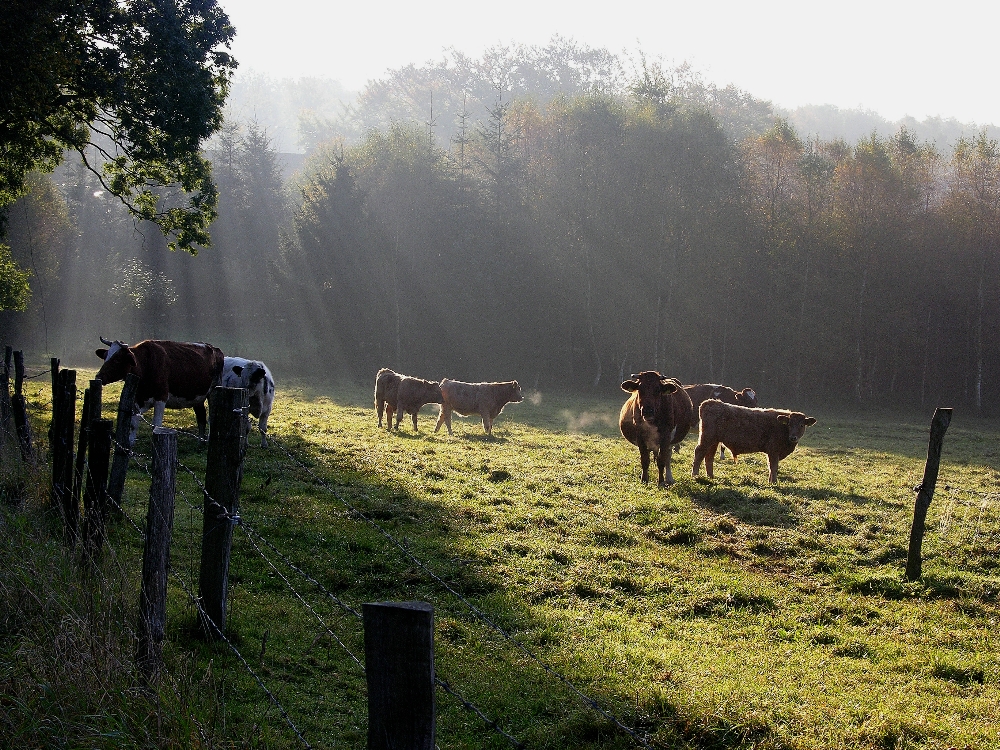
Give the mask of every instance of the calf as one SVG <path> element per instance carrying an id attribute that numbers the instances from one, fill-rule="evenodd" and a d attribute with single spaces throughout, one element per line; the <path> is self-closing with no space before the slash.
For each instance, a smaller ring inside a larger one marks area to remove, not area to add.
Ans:
<path id="1" fill-rule="evenodd" d="M 452 433 L 451 416 L 452 412 L 462 416 L 481 415 L 485 433 L 490 436 L 493 423 L 507 403 L 517 403 L 523 401 L 520 387 L 517 381 L 482 383 L 469 383 L 445 379 L 441 381 L 442 405 L 435 429 L 436 433 L 442 424 L 446 424 L 450 436 Z"/>
<path id="2" fill-rule="evenodd" d="M 693 416 L 692 427 L 697 426 L 700 420 L 699 413 L 700 406 L 705 400 L 716 399 L 727 403 L 754 408 L 758 406 L 757 396 L 753 389 L 747 387 L 741 391 L 737 391 L 727 386 L 715 384 L 700 384 L 684 386 L 692 401 Z M 725 458 L 725 449 L 723 446 L 720 450 L 720 457 Z M 675 446 L 676 453 L 679 446 Z"/>
<path id="3" fill-rule="evenodd" d="M 690 430 L 692 419 L 691 398 L 676 379 L 669 379 L 654 371 L 645 371 L 622 383 L 621 389 L 632 394 L 620 411 L 620 427 L 623 437 L 639 449 L 642 474 L 641 478 L 644 483 L 649 482 L 649 465 L 651 451 L 657 461 L 659 486 L 664 487 L 674 483 L 671 470 L 671 446 L 681 442 Z"/>
<path id="4" fill-rule="evenodd" d="M 706 400 L 700 407 L 701 426 L 698 445 L 695 450 L 692 476 L 698 476 L 701 460 L 705 461 L 706 474 L 713 479 L 713 465 L 715 450 L 721 443 L 731 450 L 734 460 L 741 454 L 762 452 L 767 454 L 769 466 L 769 481 L 776 484 L 779 461 L 792 453 L 808 426 L 815 424 L 817 420 L 802 413 L 784 410 L 751 408 L 723 403 L 718 400 Z"/>
<path id="5" fill-rule="evenodd" d="M 102 337 L 101 341 L 107 345 L 109 349 L 97 349 L 95 354 L 104 361 L 95 378 L 105 385 L 123 380 L 128 373 L 139 375 L 139 383 L 135 400 L 139 415 L 154 406 L 154 426 L 161 427 L 165 408 L 194 408 L 200 436 L 206 436 L 207 416 L 204 403 L 211 388 L 219 384 L 224 366 L 224 356 L 221 350 L 209 344 L 154 340 L 147 340 L 131 346 L 119 341 L 110 342 Z M 134 444 L 138 418 L 138 413 L 133 419 L 130 444 Z"/>
<path id="6" fill-rule="evenodd" d="M 388 429 L 392 429 L 392 414 L 396 412 L 398 387 L 402 376 L 386 368 L 378 370 L 375 384 L 374 403 L 378 416 L 378 426 L 382 427 L 383 415 L 384 410 Z"/>
<path id="7" fill-rule="evenodd" d="M 267 421 L 272 410 L 275 393 L 274 379 L 269 369 L 263 362 L 236 357 L 225 357 L 222 381 L 222 386 L 236 388 L 246 388 L 249 392 L 249 412 L 258 419 L 258 426 L 261 436 L 261 446 L 267 446 Z"/>
<path id="8" fill-rule="evenodd" d="M 404 412 L 412 416 L 413 428 L 417 432 L 417 413 L 422 406 L 429 403 L 441 404 L 443 400 L 441 384 L 409 376 L 402 376 L 398 384 L 396 399 L 396 429 L 398 429 Z M 392 424 L 392 416 L 390 412 L 388 420 L 390 428 Z"/>

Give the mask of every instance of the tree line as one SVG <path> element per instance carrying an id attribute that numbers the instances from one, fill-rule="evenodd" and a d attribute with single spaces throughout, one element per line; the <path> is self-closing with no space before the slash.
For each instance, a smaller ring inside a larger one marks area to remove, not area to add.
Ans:
<path id="1" fill-rule="evenodd" d="M 252 123 L 226 127 L 210 155 L 220 197 L 212 247 L 194 256 L 168 252 L 160 235 L 131 216 L 85 170 L 65 165 L 29 208 L 10 210 L 11 238 L 32 232 L 39 274 L 31 309 L 25 314 L 3 313 L 3 324 L 59 353 L 86 352 L 98 334 L 133 340 L 154 337 L 208 340 L 235 354 L 264 358 L 277 373 L 335 376 L 366 383 L 381 365 L 429 378 L 518 379 L 525 388 L 613 391 L 630 372 L 653 368 L 685 381 L 754 386 L 765 404 L 799 407 L 818 404 L 927 407 L 944 401 L 990 415 L 1000 387 L 996 330 L 1000 308 L 997 243 L 1000 232 L 1000 146 L 984 131 L 944 153 L 902 128 L 891 139 L 874 134 L 855 143 L 804 138 L 785 120 L 763 117 L 757 103 L 732 91 L 683 92 L 655 66 L 645 66 L 624 86 L 597 86 L 603 61 L 598 55 L 572 91 L 552 91 L 550 98 L 512 94 L 509 87 L 478 95 L 479 115 L 451 99 L 446 139 L 433 116 L 378 122 L 354 140 L 331 139 L 315 149 L 301 172 L 286 183 L 266 132 Z"/>

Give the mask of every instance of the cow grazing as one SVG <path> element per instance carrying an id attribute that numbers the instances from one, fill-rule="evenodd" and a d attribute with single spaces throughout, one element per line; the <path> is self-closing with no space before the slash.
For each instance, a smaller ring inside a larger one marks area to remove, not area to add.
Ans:
<path id="1" fill-rule="evenodd" d="M 402 376 L 384 367 L 377 372 L 374 395 L 374 403 L 378 416 L 378 426 L 382 427 L 383 415 L 384 411 L 388 429 L 392 429 L 393 419 L 392 415 L 396 412 L 398 387 Z"/>
<path id="2" fill-rule="evenodd" d="M 641 478 L 644 483 L 649 481 L 650 452 L 655 456 L 658 469 L 658 486 L 663 487 L 674 483 L 671 468 L 671 446 L 680 443 L 689 432 L 692 420 L 691 398 L 677 380 L 667 378 L 654 371 L 644 371 L 622 383 L 621 388 L 633 394 L 622 407 L 620 415 L 620 429 L 625 439 L 639 448 L 642 473 Z"/>
<path id="3" fill-rule="evenodd" d="M 224 357 L 222 381 L 223 387 L 246 388 L 249 392 L 249 412 L 258 419 L 258 426 L 261 436 L 261 446 L 267 446 L 267 421 L 272 410 L 275 393 L 274 379 L 269 369 L 263 362 L 236 357 Z"/>
<path id="4" fill-rule="evenodd" d="M 430 403 L 441 404 L 443 400 L 442 395 L 442 389 L 439 383 L 408 376 L 402 376 L 397 386 L 396 405 L 396 429 L 398 430 L 403 414 L 406 413 L 412 415 L 413 429 L 417 432 L 417 413 L 422 406 Z M 388 420 L 391 429 L 392 423 L 392 416 L 390 412 Z"/>
<path id="5" fill-rule="evenodd" d="M 194 408 L 199 432 L 202 437 L 206 435 L 207 417 L 204 403 L 212 386 L 220 384 L 224 366 L 224 356 L 221 350 L 207 343 L 189 343 L 159 340 L 145 340 L 131 347 L 120 341 L 111 342 L 101 337 L 109 349 L 98 349 L 95 353 L 104 363 L 95 377 L 105 385 L 123 380 L 127 374 L 134 373 L 140 377 L 135 402 L 140 414 L 154 406 L 154 427 L 162 426 L 164 408 Z M 139 419 L 137 414 L 133 419 L 130 444 L 134 444 Z"/>
<path id="6" fill-rule="evenodd" d="M 713 479 L 713 465 L 715 450 L 721 444 L 729 448 L 735 460 L 739 454 L 762 452 L 767 454 L 769 466 L 769 481 L 776 484 L 779 461 L 792 453 L 808 426 L 815 424 L 817 420 L 802 413 L 784 410 L 751 408 L 723 403 L 718 400 L 706 400 L 700 407 L 701 426 L 698 445 L 695 450 L 692 474 L 698 477 L 701 461 L 705 461 L 706 474 Z"/>
<path id="7" fill-rule="evenodd" d="M 758 406 L 757 396 L 754 390 L 748 387 L 741 391 L 737 391 L 727 386 L 715 384 L 700 384 L 683 386 L 691 398 L 693 412 L 692 427 L 696 427 L 700 421 L 699 412 L 700 406 L 705 400 L 715 399 L 728 403 L 753 408 Z M 725 457 L 725 447 L 720 449 L 720 457 Z M 676 453 L 679 446 L 675 446 Z"/>
<path id="8" fill-rule="evenodd" d="M 491 435 L 493 422 L 507 403 L 518 403 L 523 400 L 520 387 L 517 381 L 478 383 L 469 383 L 445 379 L 441 381 L 442 404 L 435 429 L 436 433 L 442 424 L 446 424 L 450 436 L 452 433 L 451 416 L 453 412 L 461 416 L 480 415 L 486 435 Z"/>

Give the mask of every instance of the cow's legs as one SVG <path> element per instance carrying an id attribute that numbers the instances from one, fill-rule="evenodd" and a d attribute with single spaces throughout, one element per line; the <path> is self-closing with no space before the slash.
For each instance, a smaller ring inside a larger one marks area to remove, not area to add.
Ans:
<path id="1" fill-rule="evenodd" d="M 641 481 L 648 484 L 649 478 L 650 452 L 648 448 L 640 447 Z"/>
<path id="2" fill-rule="evenodd" d="M 657 462 L 659 479 L 658 484 L 661 487 L 671 486 L 674 482 L 671 469 L 671 447 L 669 444 L 662 449 L 658 451 L 656 456 Z"/>
<path id="3" fill-rule="evenodd" d="M 486 434 L 491 436 L 491 432 L 492 426 L 493 421 L 489 414 L 483 414 L 482 417 L 483 424 Z"/>
<path id="4" fill-rule="evenodd" d="M 267 438 L 266 434 L 267 430 L 267 423 L 269 416 L 269 412 L 263 412 L 258 422 L 258 428 L 261 434 L 261 443 L 262 447 L 267 447 Z"/>
<path id="5" fill-rule="evenodd" d="M 769 483 L 776 483 L 778 470 L 779 459 L 776 455 L 770 454 L 768 455 L 769 473 Z"/>
<path id="6" fill-rule="evenodd" d="M 437 432 L 442 424 L 446 424 L 448 430 L 448 434 L 452 436 L 451 415 L 451 409 L 444 405 L 442 405 L 435 428 L 435 432 Z"/>
<path id="7" fill-rule="evenodd" d="M 401 403 L 397 406 L 395 418 L 395 429 L 398 430 L 402 418 L 403 412 L 403 407 Z"/>
<path id="8" fill-rule="evenodd" d="M 414 432 L 417 432 L 417 411 L 414 411 L 412 415 L 412 420 Z"/>
<path id="9" fill-rule="evenodd" d="M 706 446 L 705 460 L 706 474 L 710 479 L 714 478 L 714 462 L 716 449 L 719 445 L 718 443 L 714 443 L 709 446 Z"/>
<path id="10" fill-rule="evenodd" d="M 199 435 L 203 438 L 206 436 L 207 424 L 207 416 L 204 402 L 199 403 L 195 403 L 193 407 L 197 423 Z"/>
<path id="11" fill-rule="evenodd" d="M 705 461 L 706 472 L 709 478 L 713 478 L 713 463 L 715 451 L 718 444 L 706 443 L 699 442 L 695 449 L 694 456 L 694 461 L 692 471 L 692 476 L 697 477 L 699 473 L 702 461 Z"/>
<path id="12" fill-rule="evenodd" d="M 382 428 L 383 420 L 383 411 L 385 407 L 385 401 L 380 399 L 376 401 L 375 408 L 376 408 L 378 420 L 378 427 Z"/>
<path id="13" fill-rule="evenodd" d="M 162 427 L 164 413 L 166 402 L 164 401 L 157 401 L 154 405 L 154 418 L 153 423 L 154 427 Z"/>

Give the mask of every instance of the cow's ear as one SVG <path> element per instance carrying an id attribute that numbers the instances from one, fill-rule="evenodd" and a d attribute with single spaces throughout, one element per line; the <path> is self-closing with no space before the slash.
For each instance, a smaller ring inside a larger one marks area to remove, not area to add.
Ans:
<path id="1" fill-rule="evenodd" d="M 639 387 L 638 381 L 634 380 L 627 380 L 622 383 L 621 387 L 623 391 L 630 392 L 635 392 Z"/>
<path id="2" fill-rule="evenodd" d="M 776 418 L 779 421 L 785 424 L 789 424 L 790 420 L 790 415 L 786 414 L 778 414 Z"/>
<path id="3" fill-rule="evenodd" d="M 811 426 L 815 424 L 816 424 L 817 420 L 814 418 L 810 417 L 806 417 L 804 421 L 806 426 Z"/>
<path id="4" fill-rule="evenodd" d="M 242 366 L 237 365 L 232 368 L 232 372 L 238 376 L 242 375 L 243 370 Z"/>
<path id="5" fill-rule="evenodd" d="M 103 348 L 95 350 L 95 354 L 103 361 L 105 360 L 108 352 L 108 349 Z"/>
<path id="6" fill-rule="evenodd" d="M 673 393 L 678 390 L 678 386 L 675 382 L 671 381 L 661 381 L 661 393 Z"/>

